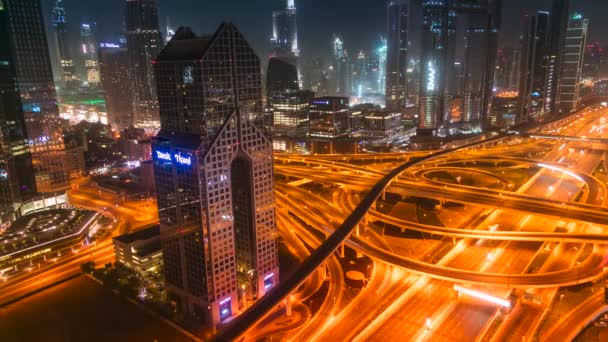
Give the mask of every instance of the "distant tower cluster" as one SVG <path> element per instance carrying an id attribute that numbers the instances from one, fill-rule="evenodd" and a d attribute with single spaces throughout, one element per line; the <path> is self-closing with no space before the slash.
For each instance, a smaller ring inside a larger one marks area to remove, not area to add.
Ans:
<path id="1" fill-rule="evenodd" d="M 489 112 L 492 93 L 497 45 L 497 35 L 500 28 L 500 1 L 429 1 L 421 1 L 423 20 L 423 26 L 421 35 L 420 78 L 419 133 L 423 135 L 448 135 L 453 128 L 459 131 L 477 131 L 487 129 L 489 125 Z"/>
<path id="2" fill-rule="evenodd" d="M 537 119 L 546 114 L 572 112 L 578 108 L 580 97 L 580 84 L 583 75 L 585 48 L 589 21 L 580 14 L 570 12 L 569 0 L 554 0 L 551 12 L 541 11 L 532 16 L 524 15 L 524 33 L 521 40 L 521 71 L 519 92 L 521 101 L 517 122 L 525 122 Z"/>

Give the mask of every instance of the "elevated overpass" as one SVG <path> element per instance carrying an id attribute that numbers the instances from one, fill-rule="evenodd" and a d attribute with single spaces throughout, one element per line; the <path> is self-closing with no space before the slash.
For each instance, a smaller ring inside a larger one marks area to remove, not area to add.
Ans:
<path id="1" fill-rule="evenodd" d="M 407 169 L 420 163 L 463 149 L 476 146 L 481 143 L 502 139 L 510 135 L 498 135 L 496 137 L 428 155 L 418 160 L 406 162 L 393 170 L 376 183 L 354 210 L 336 230 L 295 270 L 290 277 L 282 281 L 265 296 L 252 305 L 249 309 L 221 328 L 217 334 L 213 337 L 212 341 L 230 341 L 234 340 L 259 321 L 273 308 L 282 302 L 287 296 L 293 292 L 319 267 L 330 257 L 351 234 L 392 181 Z"/>

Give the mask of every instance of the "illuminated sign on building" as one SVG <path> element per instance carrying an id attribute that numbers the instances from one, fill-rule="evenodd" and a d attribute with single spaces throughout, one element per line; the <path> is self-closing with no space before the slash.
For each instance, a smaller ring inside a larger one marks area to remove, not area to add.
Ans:
<path id="1" fill-rule="evenodd" d="M 190 166 L 192 163 L 191 157 L 189 156 L 184 156 L 180 154 L 176 153 L 175 155 L 174 153 L 175 160 L 178 164 Z"/>
<path id="2" fill-rule="evenodd" d="M 155 151 L 156 157 L 158 160 L 167 161 L 173 161 L 178 164 L 187 166 L 191 166 L 192 164 L 192 158 L 190 155 L 177 153 L 173 154 L 173 159 L 170 152 L 157 151 L 159 150 Z"/>
<path id="3" fill-rule="evenodd" d="M 102 42 L 101 44 L 100 42 L 100 47 L 105 48 L 120 48 L 120 45 L 114 43 Z"/>
<path id="4" fill-rule="evenodd" d="M 427 90 L 430 91 L 434 91 L 436 87 L 436 71 L 434 66 L 432 62 L 430 61 L 429 60 L 427 68 L 428 72 L 427 85 Z"/>
<path id="5" fill-rule="evenodd" d="M 158 159 L 167 161 L 171 161 L 171 157 L 170 153 L 166 152 L 159 151 L 155 151 Z"/>

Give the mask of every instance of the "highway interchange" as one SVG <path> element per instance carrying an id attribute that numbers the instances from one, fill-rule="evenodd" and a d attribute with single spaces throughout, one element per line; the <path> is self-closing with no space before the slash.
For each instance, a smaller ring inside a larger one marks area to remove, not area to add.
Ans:
<path id="1" fill-rule="evenodd" d="M 292 255 L 303 264 L 336 231 L 341 229 L 379 181 L 394 173 L 379 197 L 355 224 L 355 233 L 346 232 L 345 246 L 373 260 L 364 289 L 348 296 L 345 270 L 340 262 L 341 249 L 327 251 L 328 258 L 291 292 L 290 300 L 305 318 L 301 325 L 290 330 L 269 328 L 266 319 L 242 335 L 241 340 L 257 340 L 277 334 L 291 341 L 355 340 L 407 341 L 495 341 L 539 339 L 550 341 L 562 331 L 578 331 L 605 307 L 597 294 L 575 307 L 550 329 L 540 330 L 545 313 L 556 299 L 559 288 L 604 279 L 608 265 L 608 207 L 606 155 L 608 144 L 600 140 L 606 137 L 608 109 L 594 105 L 573 116 L 534 132 L 536 137 L 526 137 L 515 134 L 479 141 L 473 147 L 444 152 L 434 151 L 364 155 L 299 155 L 277 154 L 275 158 L 277 221 L 281 238 Z M 27 272 L 0 281 L 0 303 L 6 303 L 57 281 L 79 273 L 81 264 L 90 260 L 100 264 L 114 260 L 110 236 L 91 246 L 61 255 Z M 69 192 L 72 205 L 96 210 L 116 220 L 115 234 L 136 230 L 157 223 L 155 201 L 122 202 L 119 197 L 84 183 Z M 510 300 L 515 306 L 510 310 L 457 293 L 453 288 L 455 284 L 478 290 L 491 296 Z M 322 304 L 313 313 L 301 305 L 323 287 L 325 281 L 327 286 Z M 435 199 L 433 210 L 417 209 L 415 202 L 421 198 Z M 557 138 L 586 136 L 590 141 Z M 397 172 L 393 171 L 405 163 L 410 164 Z M 283 306 L 271 312 L 282 312 Z"/>
<path id="2" fill-rule="evenodd" d="M 605 229 L 607 222 L 605 182 L 594 175 L 604 168 L 606 145 L 593 141 L 578 141 L 520 137 L 516 135 L 470 149 L 454 152 L 411 168 L 392 181 L 386 192 L 403 197 L 423 197 L 462 205 L 440 207 L 440 215 L 461 225 L 435 226 L 375 209 L 370 210 L 361 224 L 365 227 L 382 222 L 405 231 L 417 231 L 427 238 L 384 236 L 379 241 L 374 229 L 361 229 L 360 237 L 353 234 L 347 241 L 348 245 L 375 259 L 375 266 L 366 288 L 353 300 L 342 307 L 338 314 L 320 324 L 309 321 L 306 326 L 316 325 L 317 334 L 304 340 L 403 340 L 461 341 L 466 340 L 526 340 L 537 333 L 544 313 L 550 306 L 559 287 L 596 280 L 604 276 L 607 256 Z M 276 174 L 286 180 L 277 184 L 278 212 L 287 211 L 305 221 L 308 228 L 330 234 L 355 207 L 365 192 L 390 170 L 409 158 L 387 155 L 374 155 L 375 160 L 362 161 L 353 156 L 306 156 L 278 155 L 275 159 Z M 592 107 L 558 125 L 560 129 L 544 128 L 551 135 L 603 137 L 607 109 Z M 431 170 L 448 173 L 458 170 L 462 173 L 494 173 L 499 186 L 470 186 L 424 177 Z M 494 305 L 458 295 L 452 288 L 455 283 L 463 284 L 500 298 L 515 298 L 515 307 L 509 314 Z M 525 170 L 529 176 L 519 184 L 499 175 L 501 170 Z M 583 328 L 580 320 L 564 320 L 571 332 Z M 306 185 L 312 183 L 325 185 L 318 193 Z M 604 305 L 590 300 L 581 304 L 595 307 Z M 412 153 L 411 160 L 425 153 Z M 585 312 L 585 307 L 576 307 L 578 311 Z M 290 340 L 302 340 L 296 335 Z"/>

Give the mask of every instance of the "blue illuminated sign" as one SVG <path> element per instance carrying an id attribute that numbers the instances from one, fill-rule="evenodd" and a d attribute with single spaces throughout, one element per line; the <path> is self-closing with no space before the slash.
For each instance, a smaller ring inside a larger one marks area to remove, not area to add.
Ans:
<path id="1" fill-rule="evenodd" d="M 313 104 L 322 105 L 329 105 L 329 101 L 314 101 Z"/>
<path id="2" fill-rule="evenodd" d="M 171 161 L 171 157 L 170 153 L 166 152 L 159 151 L 155 151 L 156 153 L 157 159 L 168 161 Z"/>
<path id="3" fill-rule="evenodd" d="M 170 152 L 166 152 L 160 151 L 156 150 L 158 151 L 155 151 L 156 159 L 159 160 L 171 162 L 172 161 L 180 165 L 191 166 L 192 164 L 192 158 L 189 154 L 184 154 L 176 153 L 172 156 Z"/>
<path id="4" fill-rule="evenodd" d="M 120 45 L 113 43 L 107 42 L 103 42 L 99 45 L 103 48 L 120 48 Z"/>
<path id="5" fill-rule="evenodd" d="M 0 169 L 0 178 L 1 180 L 5 180 L 8 179 L 8 174 L 6 170 Z"/>
<path id="6" fill-rule="evenodd" d="M 184 156 L 180 154 L 176 153 L 175 155 L 174 153 L 175 160 L 178 164 L 190 166 L 192 163 L 191 157 L 189 156 Z"/>

